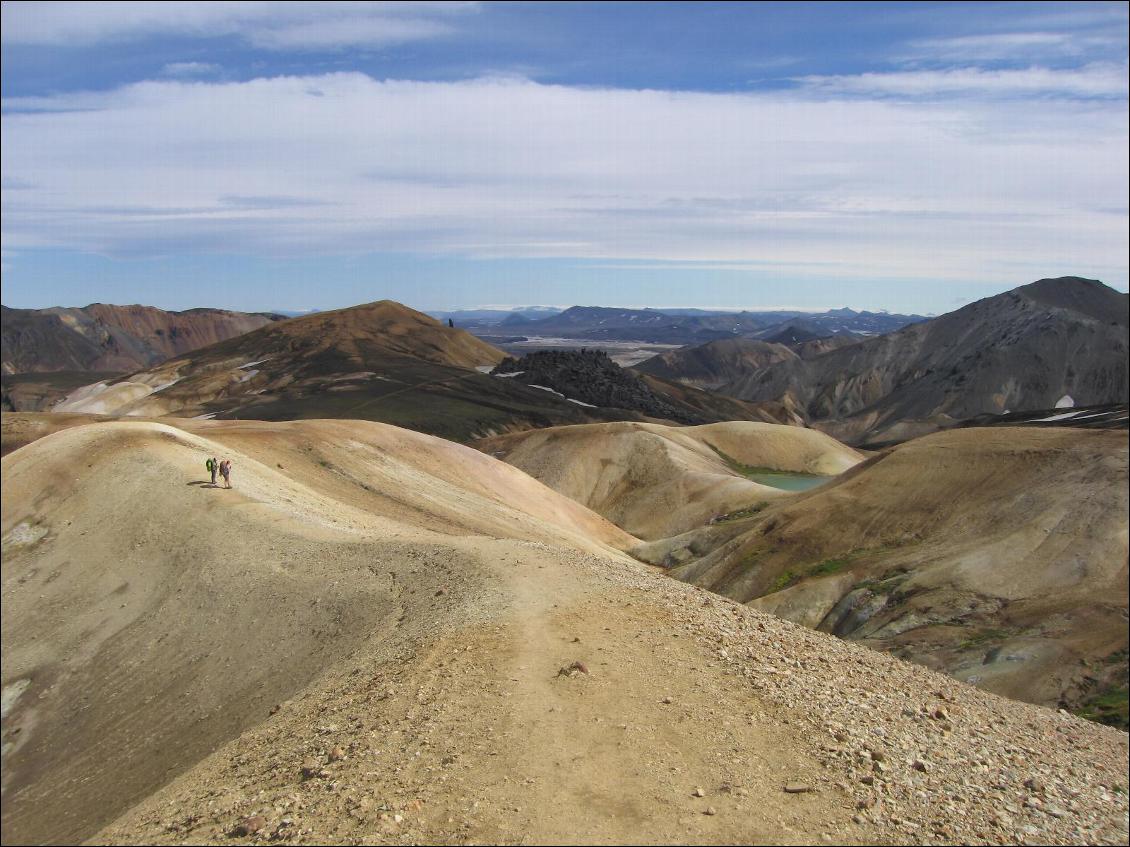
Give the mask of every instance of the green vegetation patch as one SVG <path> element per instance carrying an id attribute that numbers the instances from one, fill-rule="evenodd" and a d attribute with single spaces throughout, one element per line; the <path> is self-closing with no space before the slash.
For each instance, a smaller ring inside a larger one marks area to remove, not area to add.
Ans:
<path id="1" fill-rule="evenodd" d="M 1075 710 L 1075 714 L 1084 718 L 1124 730 L 1130 729 L 1130 701 L 1128 701 L 1128 687 L 1126 683 L 1107 688 L 1088 700 Z"/>
<path id="2" fill-rule="evenodd" d="M 762 501 L 751 506 L 722 515 L 713 521 L 714 524 L 729 522 L 751 517 L 758 514 L 771 504 L 767 501 Z"/>
<path id="3" fill-rule="evenodd" d="M 779 469 L 747 465 L 732 457 L 714 445 L 706 442 L 709 447 L 734 471 L 746 477 L 771 476 L 778 476 L 784 478 L 806 477 L 814 479 L 826 479 L 824 475 L 795 471 L 783 471 Z"/>
<path id="4" fill-rule="evenodd" d="M 824 560 L 813 567 L 808 572 L 807 576 L 819 576 L 833 574 L 839 572 L 850 563 L 852 556 L 850 553 L 847 557 L 831 558 Z"/>
<path id="5" fill-rule="evenodd" d="M 1015 634 L 1013 630 L 996 628 L 987 628 L 973 634 L 958 644 L 957 649 L 962 651 L 982 648 L 989 644 L 1001 642 Z"/>
<path id="6" fill-rule="evenodd" d="M 770 588 L 767 594 L 772 594 L 790 587 L 798 583 L 801 578 L 801 574 L 788 570 L 777 577 Z"/>

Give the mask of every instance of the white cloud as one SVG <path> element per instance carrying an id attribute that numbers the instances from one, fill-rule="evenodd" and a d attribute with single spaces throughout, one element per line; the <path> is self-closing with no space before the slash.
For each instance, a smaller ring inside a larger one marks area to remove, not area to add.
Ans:
<path id="1" fill-rule="evenodd" d="M 79 2 L 3 3 L 1 36 L 4 44 L 67 45 L 133 40 L 155 35 L 194 37 L 238 36 L 259 47 L 274 49 L 313 49 L 398 43 L 445 35 L 452 31 L 447 21 L 458 14 L 475 10 L 478 4 L 465 2 L 198 2 Z"/>
<path id="2" fill-rule="evenodd" d="M 193 62 L 175 62 L 166 64 L 162 70 L 162 76 L 181 78 L 200 76 L 210 76 L 218 73 L 222 68 L 218 65 L 213 63 Z"/>
<path id="3" fill-rule="evenodd" d="M 282 26 L 260 28 L 249 33 L 249 40 L 255 46 L 270 49 L 313 49 L 384 45 L 433 38 L 450 34 L 454 29 L 445 23 L 429 19 L 349 16 L 314 20 Z"/>
<path id="4" fill-rule="evenodd" d="M 857 94 L 875 96 L 919 97 L 962 94 L 993 96 L 1030 97 L 1034 95 L 1078 97 L 1126 97 L 1128 92 L 1128 68 L 1126 64 L 1096 63 L 1078 69 L 1056 70 L 1043 67 L 1032 67 L 1024 69 L 988 70 L 972 67 L 930 70 L 801 77 L 795 80 L 810 88 L 837 94 Z"/>
<path id="5" fill-rule="evenodd" d="M 1106 51 L 1125 46 L 1124 22 L 1119 36 L 1097 32 L 1017 32 L 918 40 L 910 42 L 908 54 L 903 59 L 929 59 L 960 62 L 1007 60 L 1026 60 L 1045 61 L 1053 57 L 1077 57 L 1091 55 L 1097 50 Z"/>
<path id="6" fill-rule="evenodd" d="M 3 160 L 4 188 L 3 240 L 6 248 L 59 247 L 117 255 L 152 255 L 205 251 L 284 256 L 392 251 L 491 257 L 566 257 L 740 264 L 797 273 L 851 273 L 900 278 L 944 277 L 1013 282 L 1063 269 L 1124 284 L 1127 260 L 1127 111 L 1125 101 L 1052 99 L 1038 102 L 971 97 L 925 103 L 808 93 L 724 94 L 573 88 L 499 79 L 446 83 L 379 81 L 351 73 L 222 83 L 147 82 L 110 92 L 5 100 Z"/>

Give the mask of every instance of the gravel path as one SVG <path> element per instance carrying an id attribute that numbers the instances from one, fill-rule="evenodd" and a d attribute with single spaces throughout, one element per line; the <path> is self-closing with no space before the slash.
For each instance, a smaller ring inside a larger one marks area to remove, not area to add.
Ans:
<path id="1" fill-rule="evenodd" d="M 1127 842 L 1127 735 L 1066 715 L 985 694 L 952 679 L 748 609 L 628 562 L 582 554 L 536 543 L 465 538 L 455 544 L 490 576 L 451 577 L 432 614 L 421 607 L 390 637 L 367 645 L 270 717 L 96 835 L 92 843 L 633 843 L 946 843 L 1119 844 Z"/>

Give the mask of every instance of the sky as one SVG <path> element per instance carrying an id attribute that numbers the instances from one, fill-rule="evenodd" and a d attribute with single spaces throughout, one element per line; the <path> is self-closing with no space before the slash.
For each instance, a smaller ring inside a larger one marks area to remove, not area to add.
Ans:
<path id="1" fill-rule="evenodd" d="M 425 310 L 527 304 L 732 308 L 860 308 L 933 314 L 1045 277 L 1083 275 L 1128 290 L 1128 7 L 1127 3 L 665 3 L 3 2 L 1 32 L 2 300 L 10 308 L 137 302 L 172 309 L 211 306 L 245 310 L 335 308 L 388 297 Z"/>

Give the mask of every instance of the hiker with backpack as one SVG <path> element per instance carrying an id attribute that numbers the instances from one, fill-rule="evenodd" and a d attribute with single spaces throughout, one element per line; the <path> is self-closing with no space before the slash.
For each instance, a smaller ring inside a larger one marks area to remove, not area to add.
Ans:
<path id="1" fill-rule="evenodd" d="M 225 487 L 229 489 L 232 487 L 230 482 L 231 466 L 231 460 L 226 459 L 219 463 L 219 473 L 223 478 L 225 483 Z"/>
<path id="2" fill-rule="evenodd" d="M 210 472 L 211 478 L 211 485 L 216 487 L 217 473 L 219 469 L 219 464 L 216 458 L 212 457 L 206 460 L 206 470 Z"/>

